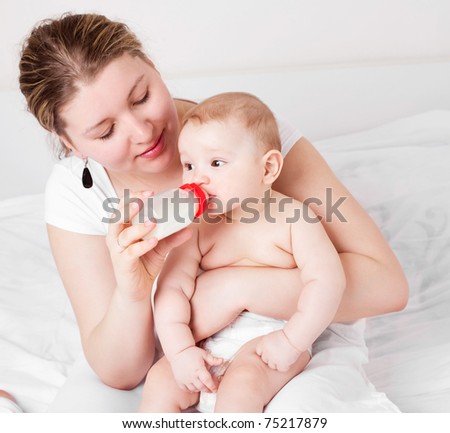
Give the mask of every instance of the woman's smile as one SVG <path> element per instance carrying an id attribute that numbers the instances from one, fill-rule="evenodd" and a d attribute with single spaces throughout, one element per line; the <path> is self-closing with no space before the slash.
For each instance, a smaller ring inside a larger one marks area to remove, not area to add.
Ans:
<path id="1" fill-rule="evenodd" d="M 165 147 L 165 140 L 164 131 L 159 137 L 157 141 L 149 147 L 142 153 L 136 156 L 142 158 L 153 159 L 157 157 L 164 151 Z"/>

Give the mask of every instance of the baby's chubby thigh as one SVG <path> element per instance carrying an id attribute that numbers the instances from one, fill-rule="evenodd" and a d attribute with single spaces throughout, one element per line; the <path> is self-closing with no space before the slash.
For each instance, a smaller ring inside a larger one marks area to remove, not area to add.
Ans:
<path id="1" fill-rule="evenodd" d="M 303 370 L 308 363 L 310 358 L 309 353 L 302 354 L 286 373 L 274 370 L 267 366 L 256 352 L 256 348 L 262 337 L 258 337 L 244 344 L 234 357 L 221 381 L 217 394 L 215 412 L 262 412 L 267 403 L 269 403 L 272 398 L 287 382 Z"/>
<path id="2" fill-rule="evenodd" d="M 197 403 L 199 398 L 199 393 L 194 393 L 182 390 L 175 381 L 170 364 L 165 355 L 152 366 L 147 375 L 143 389 L 142 400 L 139 408 L 139 412 L 161 413 L 169 413 L 180 412 L 189 408 Z"/>

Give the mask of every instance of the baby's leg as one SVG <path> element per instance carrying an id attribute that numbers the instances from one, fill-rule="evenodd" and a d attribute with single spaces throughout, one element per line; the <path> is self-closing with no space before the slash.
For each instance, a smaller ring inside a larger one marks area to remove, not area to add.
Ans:
<path id="1" fill-rule="evenodd" d="M 231 412 L 262 413 L 265 407 L 279 390 L 290 380 L 304 369 L 310 360 L 310 354 L 307 352 L 302 353 L 299 358 L 287 372 L 279 372 L 268 367 L 255 352 L 256 346 L 261 337 L 259 337 L 247 343 L 242 348 L 231 363 L 221 381 L 217 394 L 215 412 Z"/>
<path id="2" fill-rule="evenodd" d="M 183 391 L 175 382 L 169 362 L 168 362 L 165 356 L 152 366 L 148 373 L 143 390 L 142 400 L 139 408 L 139 412 L 161 413 L 177 413 L 187 409 L 197 403 L 199 398 L 199 393 L 194 393 Z"/>

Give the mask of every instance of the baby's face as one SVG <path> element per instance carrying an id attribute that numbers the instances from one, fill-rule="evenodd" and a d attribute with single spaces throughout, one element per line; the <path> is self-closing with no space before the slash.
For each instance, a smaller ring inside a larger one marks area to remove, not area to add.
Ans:
<path id="1" fill-rule="evenodd" d="M 253 198 L 261 199 L 267 187 L 263 182 L 264 170 L 263 152 L 256 142 L 253 136 L 245 127 L 235 120 L 231 119 L 223 122 L 212 121 L 202 124 L 196 121 L 190 121 L 183 128 L 180 134 L 178 143 L 181 161 L 183 166 L 183 182 L 188 183 L 194 182 L 200 185 L 208 194 L 215 205 L 210 206 L 210 212 L 224 213 L 238 208 L 244 199 Z"/>

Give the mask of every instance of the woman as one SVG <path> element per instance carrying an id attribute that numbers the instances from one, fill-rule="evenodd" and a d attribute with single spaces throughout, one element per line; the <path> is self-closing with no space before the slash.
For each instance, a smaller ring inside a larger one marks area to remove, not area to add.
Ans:
<path id="1" fill-rule="evenodd" d="M 107 199 L 124 196 L 128 191 L 144 191 L 131 194 L 144 199 L 149 194 L 180 185 L 182 172 L 177 149 L 178 126 L 184 112 L 193 104 L 187 101 L 173 100 L 155 67 L 145 54 L 139 41 L 124 25 L 98 15 L 65 15 L 60 19 L 44 22 L 35 28 L 24 45 L 20 65 L 20 85 L 29 107 L 43 127 L 58 136 L 66 157 L 55 167 L 46 189 L 46 217 L 50 242 L 57 266 L 77 317 L 85 356 L 97 376 L 111 388 L 132 389 L 143 380 L 155 356 L 155 343 L 151 302 L 151 288 L 168 251 L 188 238 L 190 231 L 184 231 L 158 243 L 153 238 L 142 240 L 153 228 L 151 223 L 129 226 L 126 217 L 114 224 L 101 223 Z M 403 309 L 407 298 L 407 285 L 399 263 L 373 222 L 339 181 L 307 139 L 288 126 L 280 123 L 284 154 L 288 152 L 282 174 L 273 188 L 302 201 L 314 197 L 311 206 L 318 215 L 325 217 L 326 190 L 331 188 L 334 197 L 347 197 L 338 210 L 345 216 L 346 222 L 334 218 L 323 223 L 341 258 L 347 276 L 347 288 L 335 322 L 349 322 L 365 317 Z M 230 320 L 245 309 L 264 315 L 264 306 L 258 305 L 257 294 L 277 283 L 292 293 L 292 299 L 297 298 L 299 289 L 297 274 L 283 280 L 274 269 L 273 277 L 252 287 L 241 287 L 224 278 L 224 286 L 213 290 L 232 290 L 233 307 L 230 311 Z M 327 337 L 325 347 L 317 345 L 318 355 L 337 342 Z M 335 325 L 356 332 L 356 345 L 360 345 L 361 332 L 346 325 Z M 289 317 L 293 303 L 289 301 L 279 307 Z M 205 323 L 211 331 L 218 331 L 216 323 Z M 234 311 L 237 300 L 241 311 Z M 351 339 L 347 334 L 340 341 Z M 135 206 L 130 215 L 139 211 Z"/>

